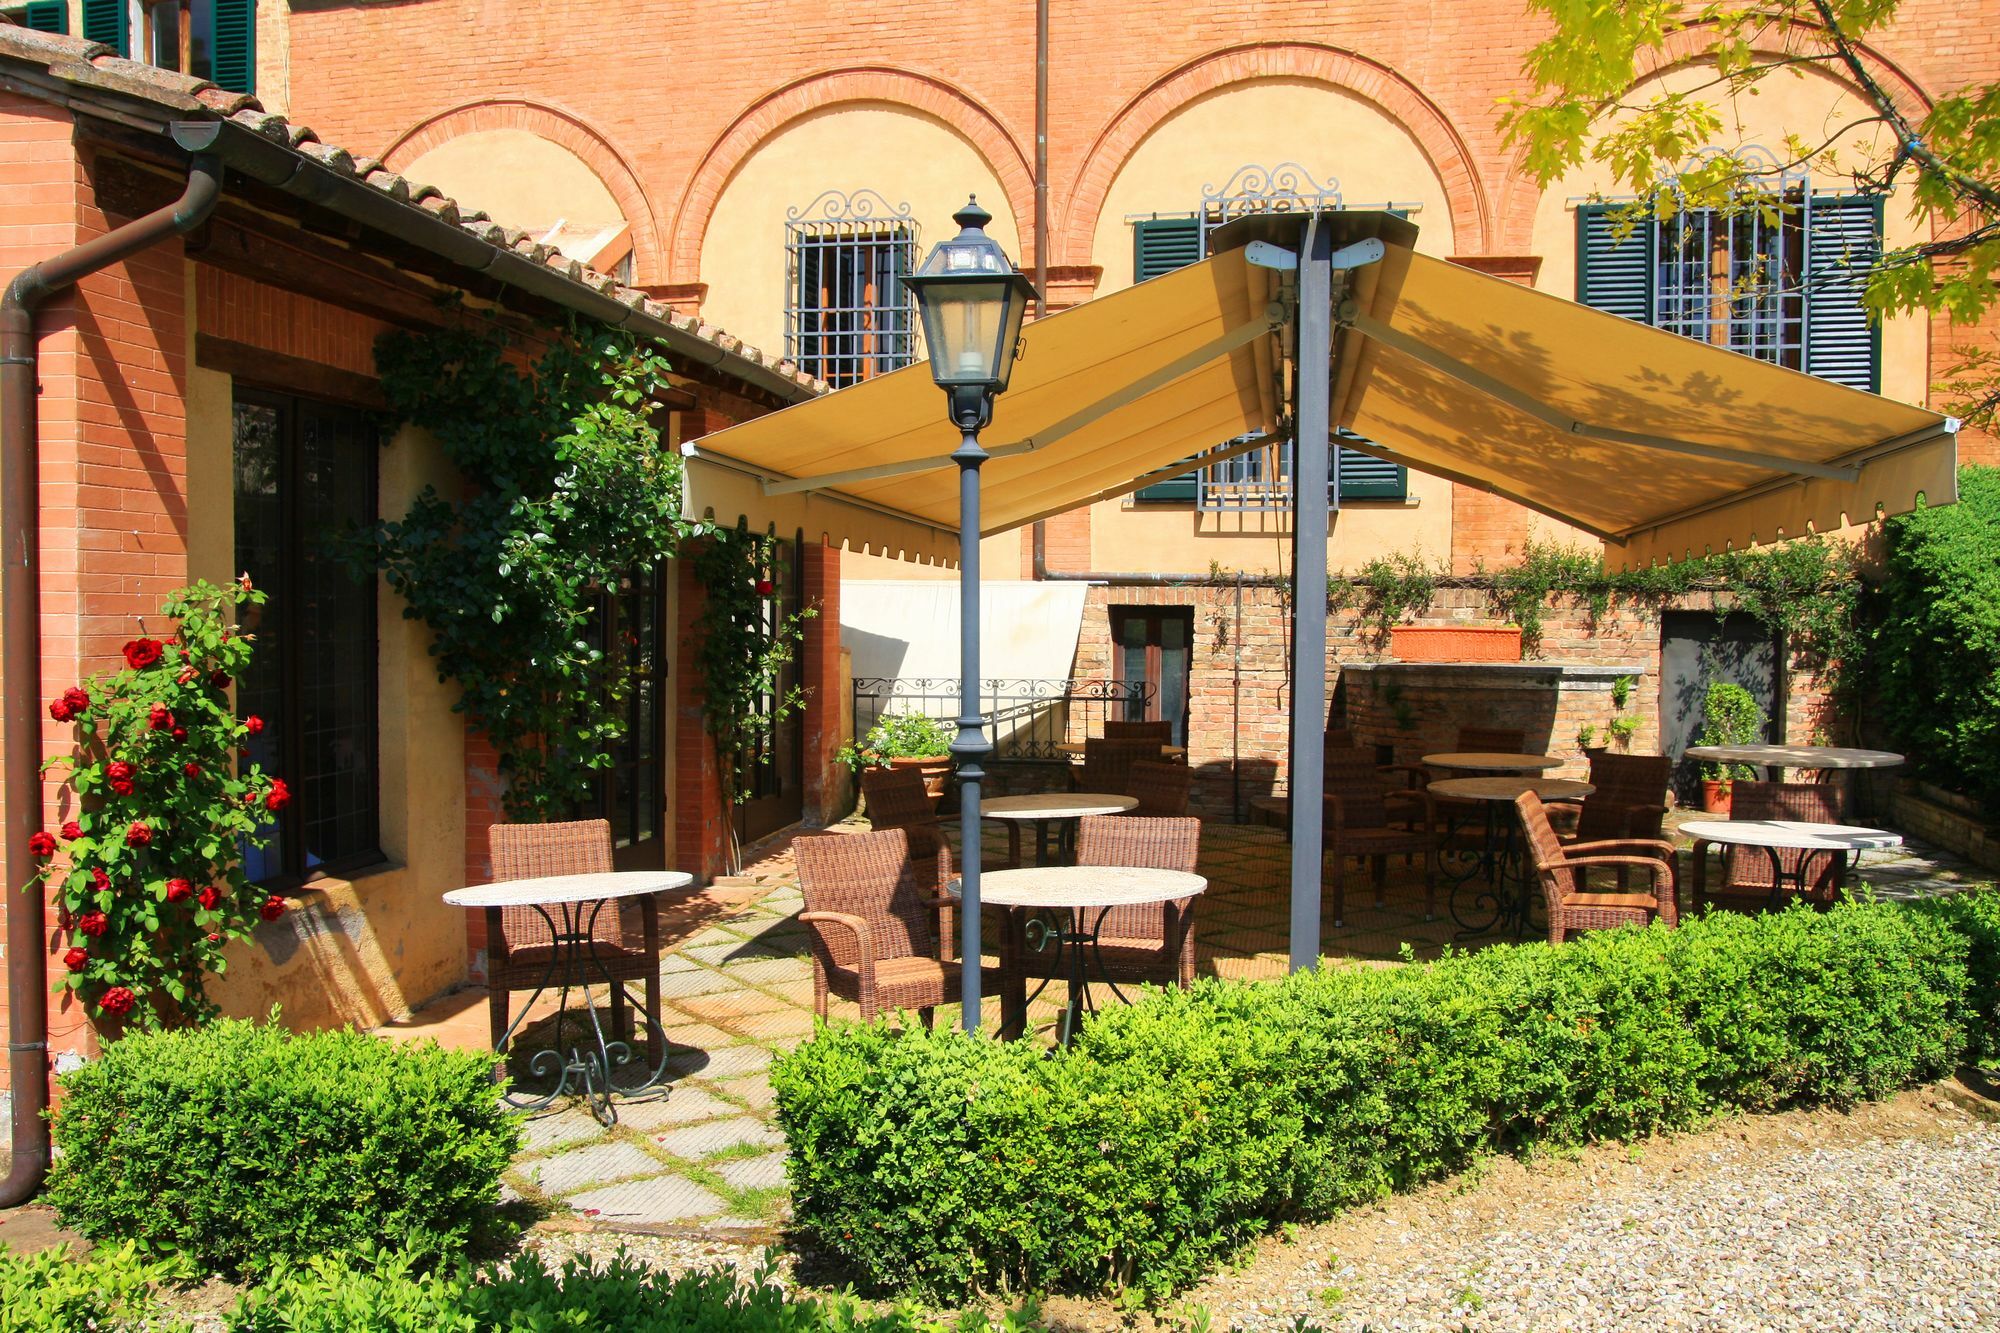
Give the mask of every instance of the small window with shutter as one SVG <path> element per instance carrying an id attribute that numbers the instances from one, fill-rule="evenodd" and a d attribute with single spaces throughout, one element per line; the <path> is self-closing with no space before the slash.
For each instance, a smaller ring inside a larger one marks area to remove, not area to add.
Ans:
<path id="1" fill-rule="evenodd" d="M 0 5 L 0 15 L 30 30 L 58 34 L 68 34 L 68 8 L 66 0 L 33 0 L 25 5 Z"/>
<path id="2" fill-rule="evenodd" d="M 231 92 L 255 93 L 255 0 L 82 0 L 82 36 L 111 48 L 119 55 L 207 80 Z"/>

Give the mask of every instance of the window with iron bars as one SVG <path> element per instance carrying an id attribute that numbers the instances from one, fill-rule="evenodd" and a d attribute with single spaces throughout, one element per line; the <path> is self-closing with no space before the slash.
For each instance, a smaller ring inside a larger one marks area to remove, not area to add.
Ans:
<path id="1" fill-rule="evenodd" d="M 829 191 L 804 208 L 789 210 L 786 226 L 787 268 L 786 352 L 804 371 L 840 388 L 910 364 L 919 356 L 915 300 L 901 280 L 915 268 L 919 235 L 908 204 L 892 206 L 871 191 L 843 194 Z"/>

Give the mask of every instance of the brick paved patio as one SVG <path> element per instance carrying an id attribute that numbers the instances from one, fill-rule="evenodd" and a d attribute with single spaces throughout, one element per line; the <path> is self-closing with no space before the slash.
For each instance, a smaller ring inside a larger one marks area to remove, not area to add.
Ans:
<path id="1" fill-rule="evenodd" d="M 764 848 L 744 875 L 720 882 L 674 919 L 679 933 L 663 968 L 665 1023 L 675 1050 L 669 1094 L 622 1106 L 618 1125 L 607 1130 L 573 1104 L 528 1121 L 524 1150 L 507 1179 L 513 1191 L 609 1225 L 639 1229 L 695 1226 L 757 1235 L 782 1220 L 786 1199 L 782 1139 L 773 1122 L 767 1067 L 774 1054 L 809 1036 L 813 1024 L 811 967 L 788 839 Z M 1282 976 L 1286 968 L 1288 847 L 1277 829 L 1205 824 L 1201 866 L 1211 883 L 1196 920 L 1201 974 L 1255 980 Z M 1366 964 L 1394 962 L 1408 945 L 1418 958 L 1435 956 L 1459 930 L 1441 906 L 1438 921 L 1424 921 L 1421 884 L 1413 870 L 1394 865 L 1383 907 L 1374 908 L 1366 874 L 1350 875 L 1348 923 L 1321 933 L 1325 955 Z M 1950 891 L 1991 877 L 1941 852 L 1915 847 L 1868 857 L 1859 878 L 1885 897 L 1906 898 Z M 476 1049 L 487 1043 L 485 993 L 466 990 L 384 1030 Z M 1061 1009 L 1063 987 L 1055 982 L 1031 1008 L 1030 1021 L 1046 1040 Z M 997 1028 L 997 1000 L 988 1000 L 986 1023 Z M 852 1017 L 853 1007 L 834 1001 L 834 1018 Z M 863 831 L 865 823 L 853 819 L 836 831 Z M 1460 942 L 1476 947 L 1500 937 L 1490 935 Z"/>

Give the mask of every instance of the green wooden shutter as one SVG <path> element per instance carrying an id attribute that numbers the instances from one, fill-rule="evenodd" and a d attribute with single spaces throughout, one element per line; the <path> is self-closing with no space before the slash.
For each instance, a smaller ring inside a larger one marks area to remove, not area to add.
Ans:
<path id="1" fill-rule="evenodd" d="M 1201 248 L 1200 220 L 1194 217 L 1142 219 L 1134 223 L 1134 281 L 1141 282 L 1198 261 Z M 1196 501 L 1198 494 L 1198 475 L 1190 458 L 1190 472 L 1146 487 L 1134 493 L 1135 502 L 1189 504 Z"/>
<path id="2" fill-rule="evenodd" d="M 127 0 L 82 0 L 82 36 L 87 40 L 103 44 L 122 57 L 130 57 Z"/>
<path id="3" fill-rule="evenodd" d="M 1649 221 L 1642 221 L 1621 241 L 1615 234 L 1615 215 L 1620 206 L 1609 204 L 1584 204 L 1577 211 L 1576 299 L 1583 304 L 1643 323 L 1652 324 L 1654 273 L 1654 228 Z"/>
<path id="4" fill-rule="evenodd" d="M 1340 500 L 1363 499 L 1403 499 L 1407 497 L 1407 470 L 1404 466 L 1335 445 L 1334 471 Z M 1342 438 L 1366 439 L 1343 429 L 1335 433 Z"/>
<path id="5" fill-rule="evenodd" d="M 25 6 L 23 13 L 23 24 L 29 29 L 48 33 L 68 34 L 68 13 L 67 0 L 34 0 Z"/>
<path id="6" fill-rule="evenodd" d="M 254 94 L 256 67 L 255 50 L 256 0 L 213 0 L 211 80 L 228 91 L 246 94 Z"/>
<path id="7" fill-rule="evenodd" d="M 1883 199 L 1879 196 L 1815 197 L 1808 204 L 1806 257 L 1807 275 L 1804 368 L 1813 375 L 1870 392 L 1880 392 L 1880 324 L 1870 318 L 1862 301 L 1867 275 L 1882 254 Z"/>

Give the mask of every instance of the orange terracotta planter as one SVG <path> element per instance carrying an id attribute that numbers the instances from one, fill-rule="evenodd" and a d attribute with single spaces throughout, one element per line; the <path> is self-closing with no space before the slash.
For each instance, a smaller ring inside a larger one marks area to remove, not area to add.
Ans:
<path id="1" fill-rule="evenodd" d="M 1391 627 L 1391 654 L 1399 660 L 1429 662 L 1514 662 L 1521 660 L 1521 631 L 1518 627 L 1482 626 L 1439 626 L 1412 625 Z"/>
<path id="2" fill-rule="evenodd" d="M 948 756 L 914 758 L 893 758 L 888 761 L 891 767 L 899 769 L 910 768 L 916 769 L 923 777 L 927 793 L 934 799 L 943 797 L 946 783 L 953 770 L 953 760 Z"/>

